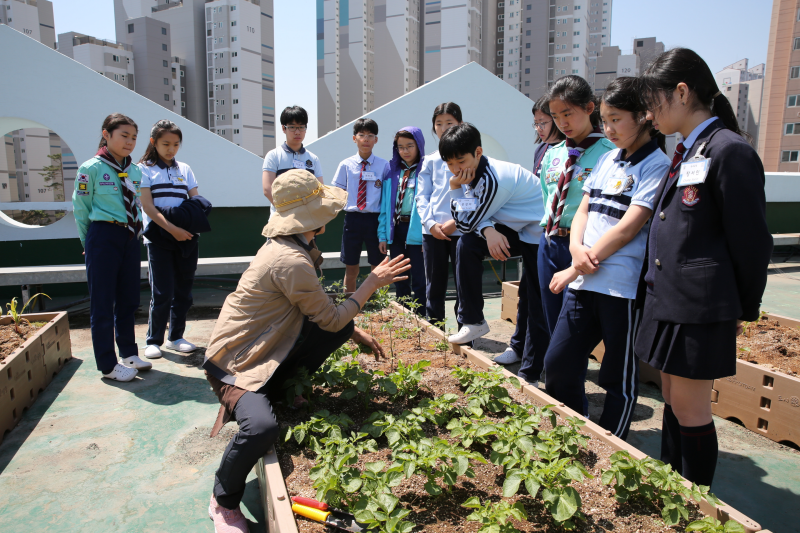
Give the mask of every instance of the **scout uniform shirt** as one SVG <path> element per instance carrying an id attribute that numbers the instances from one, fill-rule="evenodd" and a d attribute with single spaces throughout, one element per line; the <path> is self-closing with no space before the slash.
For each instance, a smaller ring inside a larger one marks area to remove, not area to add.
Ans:
<path id="1" fill-rule="evenodd" d="M 323 176 L 320 162 L 317 156 L 306 149 L 302 144 L 298 152 L 294 152 L 285 141 L 281 146 L 269 151 L 265 157 L 262 170 L 275 173 L 277 177 L 291 169 L 303 169 L 313 173 L 321 182 Z M 271 214 L 275 214 L 275 208 L 271 205 Z"/>
<path id="2" fill-rule="evenodd" d="M 390 169 L 389 162 L 373 154 L 366 160 L 367 164 L 362 173 L 362 157 L 357 154 L 342 161 L 339 165 L 333 178 L 332 185 L 348 192 L 347 204 L 344 210 L 348 212 L 373 213 L 380 213 L 383 180 L 387 178 Z M 357 200 L 360 176 L 367 181 L 366 196 L 366 206 L 364 210 L 360 210 L 357 205 Z"/>
<path id="3" fill-rule="evenodd" d="M 155 165 L 151 166 L 145 163 L 139 163 L 138 166 L 142 173 L 142 180 L 141 187 L 149 188 L 152 196 L 154 206 L 159 208 L 180 206 L 182 202 L 189 199 L 189 191 L 199 186 L 190 167 L 186 164 L 174 160 L 169 167 L 159 158 Z M 143 223 L 145 231 L 151 220 L 149 216 L 143 212 Z M 145 236 L 144 243 L 146 244 L 150 242 Z"/>
<path id="4" fill-rule="evenodd" d="M 85 245 L 86 234 L 90 223 L 96 221 L 115 221 L 122 224 L 127 225 L 127 217 L 123 195 L 123 178 L 118 177 L 118 172 L 99 157 L 95 156 L 81 165 L 78 171 L 72 200 L 74 208 L 73 214 L 76 222 L 81 243 Z M 131 164 L 128 170 L 128 176 L 135 186 L 137 202 L 134 208 L 140 211 L 139 199 L 142 178 L 141 171 L 137 165 Z"/>
<path id="5" fill-rule="evenodd" d="M 604 234 L 618 224 L 631 205 L 637 205 L 653 210 L 655 193 L 662 179 L 669 169 L 670 160 L 653 139 L 633 153 L 629 158 L 623 159 L 621 148 L 601 155 L 589 178 L 583 182 L 583 192 L 590 196 L 589 212 L 582 243 L 588 247 L 594 246 Z M 631 241 L 600 263 L 597 273 L 579 277 L 568 286 L 573 289 L 590 291 L 628 299 L 635 298 L 644 259 L 650 225 L 648 221 Z"/>
<path id="6" fill-rule="evenodd" d="M 559 228 L 569 228 L 575 213 L 582 200 L 584 183 L 587 179 L 603 154 L 616 148 L 612 142 L 605 138 L 601 138 L 585 151 L 579 159 L 568 188 L 566 201 L 559 224 Z M 569 156 L 566 141 L 562 141 L 548 150 L 542 161 L 539 177 L 544 199 L 544 214 L 539 225 L 547 227 L 548 210 L 552 203 L 560 175 L 564 171 Z"/>

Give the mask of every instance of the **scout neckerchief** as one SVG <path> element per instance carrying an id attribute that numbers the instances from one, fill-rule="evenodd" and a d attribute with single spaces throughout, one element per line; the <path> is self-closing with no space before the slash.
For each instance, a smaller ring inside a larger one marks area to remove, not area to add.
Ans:
<path id="1" fill-rule="evenodd" d="M 102 146 L 95 156 L 100 158 L 117 172 L 121 182 L 123 196 L 127 218 L 127 227 L 130 232 L 129 239 L 134 238 L 138 239 L 142 232 L 142 221 L 138 210 L 135 203 L 136 188 L 128 175 L 128 170 L 132 164 L 132 160 L 130 156 L 124 157 L 121 167 L 105 146 Z"/>
<path id="2" fill-rule="evenodd" d="M 559 178 L 553 200 L 548 211 L 548 217 L 545 235 L 549 245 L 551 236 L 556 234 L 566 201 L 571 180 L 577 164 L 584 152 L 592 146 L 604 136 L 600 127 L 595 127 L 589 135 L 580 143 L 576 145 L 573 139 L 569 138 L 566 139 L 566 146 L 569 150 L 568 157 L 565 167 Z"/>
<path id="3" fill-rule="evenodd" d="M 396 226 L 399 222 L 401 209 L 406 191 L 407 187 L 407 183 L 411 173 L 417 166 L 416 162 L 413 165 L 409 166 L 405 169 L 396 202 L 395 209 L 395 218 L 394 223 Z"/>

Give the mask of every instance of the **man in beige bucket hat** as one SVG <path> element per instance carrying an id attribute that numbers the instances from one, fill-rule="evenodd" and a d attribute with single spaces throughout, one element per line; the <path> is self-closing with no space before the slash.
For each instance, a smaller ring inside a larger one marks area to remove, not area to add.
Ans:
<path id="1" fill-rule="evenodd" d="M 349 339 L 366 344 L 378 355 L 384 353 L 373 338 L 354 326 L 353 319 L 376 290 L 407 277 L 399 276 L 410 268 L 409 261 L 400 256 L 392 260 L 387 259 L 374 269 L 358 290 L 337 307 L 326 294 L 314 270 L 323 260 L 314 240 L 346 204 L 347 193 L 341 189 L 325 187 L 308 171 L 295 169 L 282 174 L 272 183 L 275 210 L 262 234 L 268 239 L 241 278 L 236 291 L 227 297 L 211 337 L 203 367 L 212 386 L 222 405 L 212 433 L 213 437 L 228 420 L 235 419 L 239 424 L 239 430 L 227 447 L 216 475 L 209 511 L 217 532 L 247 532 L 247 523 L 239 508 L 248 473 L 278 437 L 278 423 L 272 411 L 271 401 L 283 395 L 282 385 L 302 367 L 310 374 L 314 373 L 332 353 Z M 299 396 L 294 399 L 296 405 L 306 400 Z"/>

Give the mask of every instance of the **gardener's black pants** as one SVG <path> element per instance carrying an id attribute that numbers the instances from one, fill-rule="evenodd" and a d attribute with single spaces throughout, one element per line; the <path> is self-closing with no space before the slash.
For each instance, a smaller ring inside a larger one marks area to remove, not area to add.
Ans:
<path id="1" fill-rule="evenodd" d="M 268 383 L 257 392 L 248 391 L 239 399 L 233 411 L 233 419 L 239 423 L 239 430 L 229 443 L 224 453 L 220 466 L 215 475 L 215 483 L 213 491 L 218 504 L 227 509 L 234 509 L 238 507 L 244 493 L 247 476 L 258 461 L 277 440 L 279 435 L 279 426 L 274 414 L 270 399 L 280 399 L 283 389 L 282 385 L 290 378 L 294 377 L 299 367 L 304 367 L 310 375 L 317 371 L 329 356 L 352 336 L 354 329 L 353 321 L 349 322 L 343 329 L 337 332 L 327 332 L 306 318 L 301 335 L 293 349 L 271 377 Z"/>

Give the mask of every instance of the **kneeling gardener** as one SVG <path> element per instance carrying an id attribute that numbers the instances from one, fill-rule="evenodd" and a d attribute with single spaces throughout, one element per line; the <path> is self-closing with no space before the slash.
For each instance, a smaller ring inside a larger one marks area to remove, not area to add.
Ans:
<path id="1" fill-rule="evenodd" d="M 228 444 L 216 475 L 209 511 L 217 532 L 247 532 L 247 523 L 239 507 L 248 474 L 259 459 L 278 438 L 279 428 L 270 403 L 282 393 L 282 384 L 294 376 L 301 366 L 313 374 L 332 353 L 349 339 L 364 343 L 377 354 L 384 354 L 373 338 L 354 326 L 353 319 L 376 289 L 408 278 L 399 275 L 410 268 L 409 261 L 400 256 L 390 261 L 386 259 L 376 267 L 355 293 L 339 306 L 335 305 L 326 294 L 314 270 L 323 259 L 313 240 L 346 204 L 347 193 L 341 189 L 324 187 L 311 173 L 304 170 L 291 170 L 276 178 L 272 187 L 275 211 L 262 233 L 268 239 L 239 281 L 236 291 L 227 297 L 213 332 L 203 365 L 210 383 L 223 406 L 212 431 L 213 438 L 228 420 L 237 420 L 240 429 Z M 306 400 L 297 396 L 295 406 L 301 405 Z"/>

